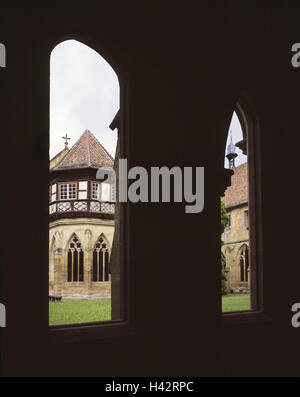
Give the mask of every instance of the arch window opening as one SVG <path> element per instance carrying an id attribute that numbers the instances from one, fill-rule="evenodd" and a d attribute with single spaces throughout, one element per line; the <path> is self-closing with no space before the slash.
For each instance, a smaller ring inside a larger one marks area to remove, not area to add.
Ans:
<path id="1" fill-rule="evenodd" d="M 80 282 L 84 281 L 84 254 L 82 248 L 82 246 L 78 239 L 76 235 L 72 238 L 72 239 L 69 246 L 68 253 L 68 273 L 67 278 L 68 282 L 75 282 L 80 281 Z"/>
<path id="2" fill-rule="evenodd" d="M 66 40 L 57 45 L 52 51 L 50 59 L 50 153 L 49 176 L 49 325 L 57 325 L 91 323 L 123 319 L 122 308 L 120 265 L 121 267 L 120 239 L 116 237 L 120 229 L 120 223 L 118 205 L 116 201 L 116 185 L 95 178 L 99 167 L 115 167 L 115 161 L 118 138 L 118 124 L 115 117 L 120 107 L 120 90 L 118 77 L 109 63 L 95 50 L 76 40 Z M 115 126 L 111 127 L 113 119 Z"/>
<path id="3" fill-rule="evenodd" d="M 249 310 L 253 309 L 251 302 L 251 296 L 253 292 L 250 256 L 251 245 L 250 240 L 250 224 L 248 220 L 248 213 L 251 207 L 249 190 L 254 181 L 249 180 L 249 158 L 251 162 L 253 157 L 249 155 L 248 137 L 244 127 L 242 128 L 238 115 L 234 111 L 227 138 L 224 162 L 224 166 L 231 175 L 231 185 L 227 187 L 221 199 L 221 220 L 222 228 L 221 232 L 222 278 L 222 312 L 232 312 Z"/>
<path id="4" fill-rule="evenodd" d="M 240 256 L 240 281 L 244 282 L 244 281 L 248 282 L 249 276 L 248 277 L 249 265 L 248 248 L 245 244 L 241 249 Z"/>
<path id="5" fill-rule="evenodd" d="M 108 245 L 107 243 L 102 236 L 101 236 L 97 242 L 94 249 L 93 254 L 93 281 L 96 282 L 105 282 L 109 281 L 109 256 Z"/>

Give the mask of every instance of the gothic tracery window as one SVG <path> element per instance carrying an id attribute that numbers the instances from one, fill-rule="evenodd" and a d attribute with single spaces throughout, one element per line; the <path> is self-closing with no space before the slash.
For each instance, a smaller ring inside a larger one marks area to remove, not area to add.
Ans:
<path id="1" fill-rule="evenodd" d="M 255 131 L 252 127 L 250 113 L 246 115 L 239 102 L 232 117 L 226 142 L 225 158 L 224 165 L 227 169 L 225 174 L 230 175 L 230 183 L 227 187 L 222 198 L 227 215 L 227 225 L 223 232 L 222 238 L 223 244 L 221 249 L 226 257 L 226 264 L 227 270 L 225 283 L 226 287 L 222 291 L 222 308 L 223 312 L 230 312 L 248 310 L 252 310 L 257 307 L 257 303 L 255 265 L 252 260 L 250 265 L 250 255 L 253 255 L 255 237 L 253 227 L 250 231 L 250 217 L 248 221 L 248 210 L 253 204 L 253 190 L 256 182 L 253 167 L 254 158 L 253 143 Z M 250 233 L 252 233 L 251 244 L 250 243 Z M 235 303 L 231 302 L 232 299 Z"/>
<path id="2" fill-rule="evenodd" d="M 93 268 L 92 281 L 96 282 L 98 281 L 102 282 L 105 281 L 109 281 L 109 274 L 108 270 L 109 258 L 108 244 L 102 234 L 97 241 L 93 252 Z"/>
<path id="3" fill-rule="evenodd" d="M 249 254 L 248 247 L 247 245 L 243 245 L 240 250 L 240 281 L 245 282 L 243 281 L 248 282 L 248 278 L 249 262 Z"/>
<path id="4" fill-rule="evenodd" d="M 71 240 L 68 251 L 67 256 L 67 278 L 68 282 L 84 281 L 84 255 L 81 244 L 77 236 L 75 234 Z"/>

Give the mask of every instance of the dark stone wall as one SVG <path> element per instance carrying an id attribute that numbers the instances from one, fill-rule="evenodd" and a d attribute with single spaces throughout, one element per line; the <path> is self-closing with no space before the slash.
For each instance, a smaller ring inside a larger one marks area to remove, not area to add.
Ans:
<path id="1" fill-rule="evenodd" d="M 0 37 L 7 47 L 7 68 L 0 70 L 1 100 L 2 243 L 3 301 L 7 307 L 7 328 L 2 331 L 2 373 L 11 376 L 53 375 L 122 376 L 163 375 L 168 376 L 299 375 L 299 331 L 290 326 L 290 306 L 299 300 L 299 268 L 296 258 L 296 139 L 299 133 L 299 70 L 291 68 L 291 44 L 300 40 L 296 30 L 296 11 L 288 1 L 276 6 L 267 1 L 200 1 L 128 2 L 111 0 L 94 2 L 68 3 L 43 2 L 38 8 L 27 2 L 19 6 L 1 5 Z M 119 75 L 121 88 L 121 103 L 126 133 L 125 152 L 131 166 L 205 166 L 205 210 L 199 214 L 185 214 L 183 204 L 130 204 L 129 234 L 130 317 L 138 332 L 134 335 L 86 342 L 53 343 L 48 334 L 48 195 L 49 57 L 54 46 L 70 36 L 92 47 L 108 60 Z M 220 239 L 219 198 L 224 184 L 223 175 L 224 148 L 232 113 L 242 92 L 247 92 L 255 106 L 259 121 L 261 144 L 261 177 L 263 244 L 263 287 L 264 309 L 270 322 L 247 321 L 230 325 L 222 323 L 220 289 Z"/>

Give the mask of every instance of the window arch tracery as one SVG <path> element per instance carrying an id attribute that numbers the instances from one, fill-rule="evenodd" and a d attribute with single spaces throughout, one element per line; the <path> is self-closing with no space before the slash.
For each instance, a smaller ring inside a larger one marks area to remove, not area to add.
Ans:
<path id="1" fill-rule="evenodd" d="M 67 282 L 80 282 L 84 281 L 84 253 L 82 249 L 82 245 L 79 239 L 75 233 L 71 239 L 68 250 L 67 255 Z"/>
<path id="2" fill-rule="evenodd" d="M 109 250 L 108 243 L 106 239 L 102 233 L 96 242 L 93 252 L 93 263 L 92 282 L 98 282 L 109 281 L 109 271 L 108 267 L 109 263 Z"/>

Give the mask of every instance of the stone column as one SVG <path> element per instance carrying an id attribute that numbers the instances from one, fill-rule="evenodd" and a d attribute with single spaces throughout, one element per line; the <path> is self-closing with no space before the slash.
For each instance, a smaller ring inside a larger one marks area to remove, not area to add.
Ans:
<path id="1" fill-rule="evenodd" d="M 227 280 L 227 285 L 229 289 L 231 285 L 230 278 L 230 268 L 227 268 L 223 269 L 223 270 Z"/>
<path id="2" fill-rule="evenodd" d="M 84 235 L 84 242 L 83 246 L 84 252 L 84 279 L 85 291 L 86 295 L 92 295 L 92 282 L 91 278 L 92 272 L 93 254 L 92 239 L 92 233 L 90 229 L 86 229 Z"/>
<path id="3" fill-rule="evenodd" d="M 64 276 L 63 267 L 63 258 L 62 254 L 63 252 L 62 248 L 57 248 L 54 252 L 54 281 L 53 292 L 55 296 L 61 296 L 62 294 L 62 288 L 64 280 L 63 281 Z"/>

